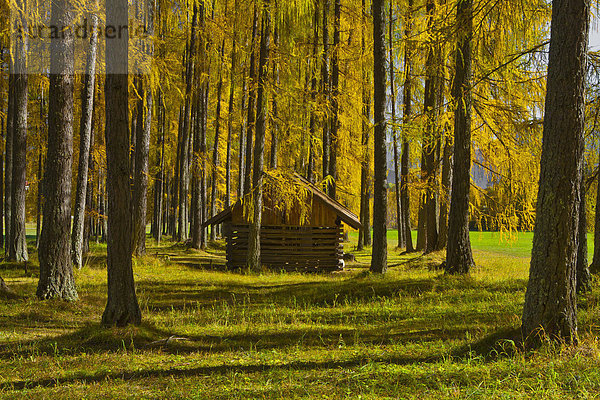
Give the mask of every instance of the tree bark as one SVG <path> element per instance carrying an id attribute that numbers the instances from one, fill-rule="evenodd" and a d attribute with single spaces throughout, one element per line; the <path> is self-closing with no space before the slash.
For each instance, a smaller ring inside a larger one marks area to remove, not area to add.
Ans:
<path id="1" fill-rule="evenodd" d="M 231 157 L 233 134 L 234 101 L 235 87 L 235 80 L 237 57 L 237 52 L 236 48 L 237 44 L 237 0 L 235 0 L 233 11 L 235 16 L 233 29 L 234 33 L 232 40 L 231 59 L 229 104 L 228 107 L 228 130 L 227 139 L 226 162 L 226 180 L 225 207 L 229 207 L 231 203 Z"/>
<path id="2" fill-rule="evenodd" d="M 72 32 L 66 32 L 62 39 L 51 44 L 51 60 L 49 82 L 49 122 L 47 160 L 44 175 L 44 213 L 39 251 L 40 275 L 36 294 L 39 299 L 59 298 L 64 300 L 73 301 L 78 298 L 73 275 L 70 247 L 71 209 L 71 179 L 73 156 L 73 123 L 74 55 L 74 38 Z M 58 0 L 52 3 L 52 26 L 71 26 L 74 18 L 72 8 L 67 0 Z"/>
<path id="3" fill-rule="evenodd" d="M 332 113 L 330 139 L 331 147 L 329 158 L 329 165 L 328 170 L 333 179 L 329 189 L 329 196 L 336 200 L 337 182 L 338 177 L 337 166 L 337 157 L 339 149 L 338 134 L 340 126 L 340 122 L 339 115 L 340 111 L 339 98 L 339 80 L 340 72 L 339 63 L 340 39 L 341 0 L 334 0 L 334 20 L 333 49 L 331 64 L 331 97 Z"/>
<path id="4" fill-rule="evenodd" d="M 404 35 L 405 45 L 404 64 L 405 74 L 405 78 L 403 90 L 403 137 L 401 163 L 401 204 L 403 224 L 405 230 L 406 252 L 414 252 L 410 215 L 410 197 L 408 185 L 410 161 L 410 144 L 408 140 L 407 130 L 412 116 L 412 53 L 411 38 L 412 34 L 413 0 L 408 0 L 408 5 L 406 13 L 406 19 Z"/>
<path id="5" fill-rule="evenodd" d="M 436 250 L 442 250 L 446 248 L 448 239 L 448 214 L 451 195 L 452 168 L 453 160 L 452 154 L 453 152 L 453 144 L 451 140 L 450 133 L 446 131 L 446 139 L 443 154 L 441 183 L 442 197 L 440 203 L 439 226 L 438 242 L 437 243 Z"/>
<path id="6" fill-rule="evenodd" d="M 374 69 L 374 169 L 373 236 L 373 249 L 370 271 L 377 273 L 385 273 L 387 269 L 387 178 L 386 120 L 385 115 L 386 100 L 385 37 L 384 0 L 373 0 L 372 6 L 373 12 L 373 31 L 374 45 L 373 49 Z"/>
<path id="7" fill-rule="evenodd" d="M 250 193 L 252 186 L 252 156 L 253 138 L 255 129 L 256 113 L 256 90 L 257 82 L 256 59 L 256 50 L 258 38 L 258 2 L 255 2 L 252 30 L 250 54 L 249 87 L 248 110 L 247 115 L 245 169 L 244 176 L 244 195 Z"/>
<path id="8" fill-rule="evenodd" d="M 223 85 L 222 66 L 224 58 L 224 54 L 225 40 L 223 40 L 219 52 L 220 59 L 218 76 L 217 93 L 217 100 L 215 122 L 215 133 L 213 146 L 212 167 L 211 192 L 210 205 L 210 217 L 216 215 L 217 211 L 217 202 L 218 180 L 219 176 L 218 171 L 220 164 L 219 144 L 220 140 L 221 104 L 221 98 Z M 213 226 L 211 230 L 211 241 L 216 241 L 216 226 Z"/>
<path id="9" fill-rule="evenodd" d="M 128 158 L 128 33 L 120 38 L 107 40 L 106 49 L 107 74 L 105 87 L 106 99 L 106 139 L 107 167 L 108 211 L 108 241 L 107 250 L 108 296 L 107 304 L 102 317 L 102 324 L 106 326 L 122 326 L 141 323 L 141 313 L 136 296 L 132 265 L 131 239 L 132 233 L 131 208 L 131 193 L 129 185 Z M 114 0 L 106 4 L 106 23 L 115 26 L 126 26 L 128 22 L 127 0 Z"/>
<path id="10" fill-rule="evenodd" d="M 586 64 L 590 11 L 590 0 L 553 0 L 551 31 L 539 186 L 530 273 L 523 312 L 522 332 L 532 345 L 537 343 L 541 336 L 571 343 L 577 341 L 576 265 L 580 186 L 583 153 Z"/>
<path id="11" fill-rule="evenodd" d="M 426 237 L 424 252 L 429 253 L 435 250 L 438 240 L 438 202 L 437 187 L 438 165 L 437 156 L 439 152 L 439 140 L 437 130 L 437 120 L 438 114 L 436 100 L 438 92 L 439 79 L 437 75 L 437 45 L 431 41 L 429 47 L 425 69 L 426 77 L 425 81 L 424 108 L 426 116 L 426 126 L 423 144 L 424 177 L 426 186 L 424 202 L 425 232 Z M 431 37 L 433 37 L 435 6 L 435 0 L 427 0 L 426 4 L 427 16 L 427 24 Z"/>
<path id="12" fill-rule="evenodd" d="M 580 188 L 579 220 L 578 223 L 578 239 L 576 274 L 576 287 L 577 293 L 587 293 L 591 291 L 591 277 L 588 262 L 587 239 L 587 223 L 586 200 L 586 186 L 583 172 L 582 174 Z"/>
<path id="13" fill-rule="evenodd" d="M 26 58 L 28 42 L 26 37 L 18 37 L 15 49 L 15 62 L 14 90 L 13 119 L 12 148 L 11 193 L 10 239 L 8 249 L 8 260 L 23 262 L 28 260 L 25 226 L 26 171 L 27 165 L 26 159 L 27 145 L 28 113 L 27 109 L 28 99 L 28 80 Z M 24 15 L 21 15 L 23 26 L 27 26 Z M 24 7 L 24 0 L 19 5 Z"/>
<path id="14" fill-rule="evenodd" d="M 145 91 L 140 77 L 140 88 L 139 93 L 142 97 L 139 110 L 138 112 L 143 116 L 141 127 L 136 136 L 136 155 L 133 200 L 133 231 L 132 235 L 133 245 L 133 254 L 137 256 L 145 255 L 146 249 L 146 228 L 147 200 L 149 161 L 150 140 L 152 116 L 152 102 L 153 104 L 152 90 L 147 82 Z"/>
<path id="15" fill-rule="evenodd" d="M 471 41 L 473 33 L 473 0 L 460 0 L 457 7 L 456 19 L 459 29 L 455 61 L 456 68 L 452 92 L 455 104 L 455 114 L 454 131 L 455 135 L 454 156 L 454 161 L 452 177 L 452 193 L 449 216 L 448 231 L 448 244 L 445 269 L 448 274 L 467 274 L 474 265 L 469 235 L 469 202 L 471 155 Z"/>
<path id="16" fill-rule="evenodd" d="M 257 271 L 261 268 L 260 255 L 260 233 L 262 214 L 262 177 L 264 165 L 264 151 L 266 131 L 267 104 L 266 93 L 267 76 L 266 72 L 269 60 L 270 34 L 270 0 L 263 1 L 261 40 L 260 49 L 258 82 L 257 99 L 257 107 L 256 134 L 254 152 L 253 181 L 252 195 L 253 207 L 253 218 L 250 227 L 247 260 L 247 266 L 250 271 Z"/>
<path id="17" fill-rule="evenodd" d="M 400 176 L 400 167 L 398 145 L 398 138 L 396 124 L 396 102 L 395 79 L 395 65 L 393 51 L 394 48 L 393 43 L 394 21 L 393 16 L 393 6 L 394 2 L 390 0 L 389 9 L 389 29 L 388 42 L 390 77 L 390 91 L 391 99 L 392 121 L 392 135 L 393 145 L 394 167 L 396 213 L 396 225 L 398 233 L 398 237 L 397 248 L 404 248 L 406 244 L 405 237 L 405 230 L 403 226 L 400 189 L 401 185 Z"/>
<path id="18" fill-rule="evenodd" d="M 9 87 L 7 121 L 7 128 L 5 142 L 5 193 L 4 210 L 5 230 L 4 237 L 5 255 L 8 255 L 8 249 L 11 242 L 10 235 L 12 199 L 12 155 L 15 107 L 14 106 L 14 88 L 15 84 L 14 71 L 14 61 L 9 58 L 10 67 L 9 80 Z"/>
<path id="19" fill-rule="evenodd" d="M 88 183 L 88 173 L 90 146 L 90 142 L 93 120 L 93 115 L 95 88 L 96 58 L 97 52 L 97 31 L 98 19 L 94 9 L 90 16 L 90 26 L 91 32 L 89 48 L 87 56 L 83 90 L 81 97 L 80 143 L 79 150 L 78 172 L 72 234 L 72 257 L 74 266 L 78 268 L 82 268 L 82 253 L 85 213 L 86 194 Z M 97 6 L 97 0 L 92 3 Z"/>
<path id="20" fill-rule="evenodd" d="M 329 128 L 329 114 L 328 110 L 329 106 L 328 102 L 330 98 L 329 65 L 329 29 L 328 24 L 329 4 L 329 0 L 323 0 L 322 25 L 323 47 L 321 67 L 321 93 L 326 105 L 322 108 L 325 110 L 325 115 L 323 119 L 322 136 L 322 173 L 323 179 L 327 178 L 330 174 L 329 168 L 330 166 L 331 138 Z M 326 185 L 325 190 L 327 194 L 330 194 L 331 185 Z"/>

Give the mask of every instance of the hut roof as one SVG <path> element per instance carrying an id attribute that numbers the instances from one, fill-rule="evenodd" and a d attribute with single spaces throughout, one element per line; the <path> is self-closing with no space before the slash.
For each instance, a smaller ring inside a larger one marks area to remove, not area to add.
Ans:
<path id="1" fill-rule="evenodd" d="M 330 197 L 313 184 L 300 175 L 295 172 L 294 177 L 296 181 L 310 192 L 314 196 L 318 197 L 327 206 L 332 209 L 342 222 L 355 229 L 359 229 L 363 226 L 357 216 L 340 203 Z M 233 208 L 240 204 L 240 200 L 233 205 L 228 207 L 203 223 L 203 226 L 216 225 L 222 223 L 232 216 Z"/>

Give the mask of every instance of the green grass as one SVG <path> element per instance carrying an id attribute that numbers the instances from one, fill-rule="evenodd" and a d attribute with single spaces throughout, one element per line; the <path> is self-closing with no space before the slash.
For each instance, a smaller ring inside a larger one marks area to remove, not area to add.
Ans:
<path id="1" fill-rule="evenodd" d="M 27 276 L 19 264 L 2 264 L 0 274 L 22 298 L 0 301 L 0 398 L 55 399 L 106 398 L 241 399 L 267 398 L 306 399 L 380 399 L 385 398 L 430 399 L 444 398 L 469 399 L 539 398 L 544 399 L 596 398 L 600 390 L 600 346 L 595 337 L 600 320 L 600 289 L 596 282 L 592 293 L 580 298 L 580 345 L 576 347 L 545 345 L 540 351 L 526 352 L 515 348 L 528 270 L 531 234 L 522 234 L 513 242 L 500 241 L 495 233 L 471 234 L 477 267 L 469 277 L 448 277 L 436 269 L 444 255 L 404 255 L 394 249 L 394 232 L 390 232 L 389 272 L 383 277 L 368 274 L 369 250 L 357 253 L 357 260 L 341 273 L 323 275 L 283 274 L 278 273 L 244 274 L 222 271 L 223 257 L 222 251 L 197 252 L 167 243 L 158 248 L 150 246 L 148 256 L 135 260 L 135 278 L 144 321 L 140 327 L 105 329 L 98 325 L 106 300 L 105 246 L 96 246 L 84 269 L 75 272 L 80 301 L 71 304 L 59 301 L 38 302 L 33 295 L 37 281 L 37 263 L 34 248 Z"/>

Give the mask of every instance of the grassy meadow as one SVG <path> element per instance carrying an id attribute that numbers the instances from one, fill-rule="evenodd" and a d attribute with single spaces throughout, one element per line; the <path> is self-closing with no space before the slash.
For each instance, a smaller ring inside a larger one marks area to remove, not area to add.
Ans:
<path id="1" fill-rule="evenodd" d="M 600 318 L 600 288 L 596 282 L 592 293 L 579 298 L 580 345 L 572 347 L 547 344 L 534 353 L 518 348 L 520 318 L 526 284 L 532 235 L 524 232 L 506 241 L 496 233 L 471 233 L 477 267 L 469 277 L 448 277 L 436 269 L 444 255 L 404 255 L 395 249 L 395 232 L 390 232 L 389 271 L 384 277 L 368 274 L 370 250 L 355 253 L 358 260 L 339 273 L 321 275 L 276 273 L 244 274 L 223 271 L 224 254 L 220 243 L 202 253 L 168 242 L 156 247 L 149 238 L 148 256 L 134 260 L 134 270 L 143 323 L 138 327 L 104 329 L 98 324 L 106 301 L 105 246 L 95 244 L 84 268 L 75 272 L 80 298 L 79 302 L 37 301 L 34 295 L 37 282 L 37 258 L 33 246 L 27 275 L 22 265 L 2 263 L 0 274 L 20 297 L 0 300 L 0 399 L 103 399 L 107 398 L 158 399 L 462 399 L 567 399 L 600 397 L 600 345 L 596 339 Z M 356 238 L 353 234 L 345 249 L 352 252 Z"/>

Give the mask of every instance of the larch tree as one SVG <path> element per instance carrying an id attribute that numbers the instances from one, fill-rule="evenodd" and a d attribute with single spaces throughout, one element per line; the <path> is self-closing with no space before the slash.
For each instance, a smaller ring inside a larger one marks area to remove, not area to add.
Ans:
<path id="1" fill-rule="evenodd" d="M 131 197 L 128 163 L 129 150 L 128 127 L 128 41 L 129 33 L 125 29 L 125 35 L 107 40 L 106 47 L 106 74 L 105 93 L 106 111 L 105 115 L 106 139 L 108 208 L 107 259 L 108 289 L 108 297 L 106 307 L 102 316 L 102 324 L 106 326 L 122 326 L 141 323 L 141 311 L 136 297 L 132 265 L 132 242 Z M 123 27 L 128 25 L 128 2 L 124 0 L 116 0 L 106 3 L 106 26 Z"/>
<path id="2" fill-rule="evenodd" d="M 386 65 L 384 0 L 372 0 L 373 27 L 374 93 L 374 178 L 373 223 L 373 249 L 370 270 L 375 273 L 385 273 L 387 269 L 387 161 L 386 134 L 386 119 L 385 115 L 386 101 Z"/>
<path id="3" fill-rule="evenodd" d="M 264 162 L 264 153 L 266 130 L 266 122 L 268 109 L 267 104 L 267 70 L 269 61 L 271 22 L 271 14 L 270 0 L 263 1 L 261 37 L 258 76 L 256 127 L 256 134 L 254 148 L 253 182 L 252 191 L 252 206 L 253 214 L 250 226 L 249 239 L 247 258 L 247 266 L 249 270 L 254 271 L 259 270 L 261 266 L 260 255 L 260 233 L 262 218 L 262 185 Z"/>
<path id="4" fill-rule="evenodd" d="M 85 201 L 87 192 L 88 180 L 88 171 L 93 111 L 94 103 L 97 47 L 98 39 L 97 25 L 98 27 L 97 7 L 98 3 L 97 0 L 92 3 L 93 10 L 89 13 L 91 31 L 84 78 L 84 84 L 81 96 L 81 117 L 79 134 L 80 138 L 77 183 L 72 232 L 71 241 L 71 248 L 73 263 L 75 267 L 80 268 L 82 267 L 85 213 Z"/>
<path id="5" fill-rule="evenodd" d="M 469 200 L 471 160 L 471 104 L 472 100 L 471 85 L 471 43 L 473 32 L 473 0 L 458 0 L 456 13 L 457 43 L 455 55 L 455 72 L 452 90 L 455 109 L 454 118 L 454 161 L 452 177 L 452 194 L 450 206 L 448 228 L 448 240 L 445 269 L 448 274 L 467 274 L 474 264 L 469 235 Z"/>
<path id="6" fill-rule="evenodd" d="M 540 174 L 530 272 L 522 318 L 522 334 L 534 346 L 542 336 L 551 339 L 559 339 L 569 343 L 577 341 L 576 267 L 580 198 L 581 194 L 580 183 L 582 172 L 586 67 L 590 11 L 590 0 L 553 0 L 550 44 Z"/>
<path id="7" fill-rule="evenodd" d="M 414 250 L 410 217 L 410 194 L 408 185 L 410 161 L 410 143 L 408 139 L 408 130 L 412 116 L 412 72 L 412 65 L 413 61 L 412 56 L 412 48 L 411 44 L 413 11 L 413 0 L 408 0 L 407 8 L 404 27 L 404 39 L 405 43 L 404 58 L 404 74 L 403 97 L 402 145 L 402 152 L 400 170 L 400 177 L 401 181 L 400 188 L 400 198 L 403 224 L 405 231 L 405 248 L 407 252 L 413 252 Z"/>
<path id="8" fill-rule="evenodd" d="M 27 57 L 28 37 L 17 33 L 15 47 L 13 89 L 13 130 L 11 136 L 12 145 L 11 152 L 11 170 L 6 173 L 11 175 L 10 190 L 11 194 L 10 207 L 10 222 L 8 248 L 8 260 L 17 261 L 28 261 L 25 226 L 26 210 L 25 198 L 26 194 L 26 165 L 28 118 L 28 88 Z M 23 27 L 27 30 L 27 22 L 24 14 L 26 9 L 24 0 L 18 2 L 20 21 Z"/>
<path id="9" fill-rule="evenodd" d="M 49 118 L 47 160 L 44 175 L 44 203 L 42 228 L 39 247 L 40 275 L 37 288 L 37 297 L 41 299 L 59 298 L 72 301 L 78 298 L 73 275 L 70 238 L 71 220 L 71 178 L 73 158 L 74 54 L 74 41 L 73 32 L 66 31 L 61 39 L 53 39 L 51 43 L 49 101 L 48 120 Z M 52 3 L 51 20 L 53 26 L 71 26 L 74 19 L 74 10 L 68 0 L 58 0 Z"/>

